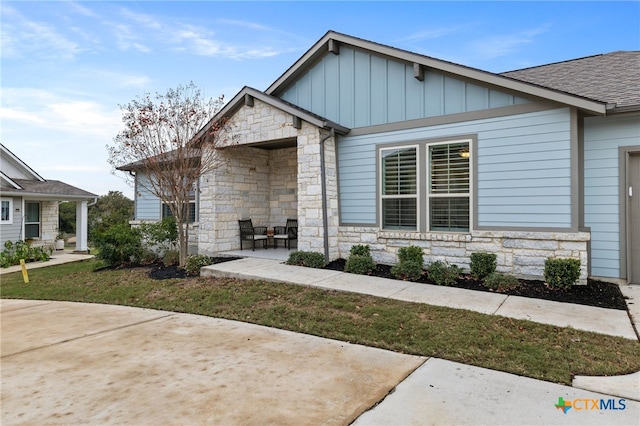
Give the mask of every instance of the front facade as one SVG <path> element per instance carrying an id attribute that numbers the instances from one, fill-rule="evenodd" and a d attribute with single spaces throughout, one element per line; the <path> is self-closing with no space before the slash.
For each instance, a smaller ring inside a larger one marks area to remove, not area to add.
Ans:
<path id="1" fill-rule="evenodd" d="M 640 197 L 632 195 L 634 189 L 640 194 L 639 160 L 640 154 L 639 52 L 622 52 L 497 75 L 335 33 L 330 31 L 264 92 L 245 87 L 218 115 L 228 119 L 228 146 L 219 150 L 228 164 L 203 178 L 198 196 L 197 244 L 199 252 L 209 254 L 239 248 L 237 219 L 250 218 L 258 225 L 282 226 L 289 216 L 299 219 L 298 250 L 323 252 L 328 259 L 347 257 L 353 244 L 369 244 L 375 261 L 394 264 L 398 248 L 410 245 L 423 247 L 426 261 L 443 260 L 468 268 L 471 252 L 492 252 L 498 255 L 498 270 L 520 276 L 541 277 L 547 257 L 571 257 L 581 259 L 582 282 L 589 276 L 640 284 Z M 568 84 L 577 70 L 586 70 L 593 79 L 582 87 Z M 606 78 L 611 74 L 613 83 L 599 85 L 593 78 Z M 610 66 L 616 71 L 608 74 L 599 68 Z M 606 88 L 589 93 L 593 86 Z"/>
<path id="2" fill-rule="evenodd" d="M 0 243 L 3 248 L 6 241 L 30 240 L 36 245 L 42 245 L 52 247 L 58 233 L 59 213 L 58 206 L 61 201 L 74 201 L 76 205 L 76 252 L 88 252 L 87 239 L 87 220 L 88 204 L 96 199 L 97 195 L 88 192 L 59 181 L 45 180 L 25 163 L 0 143 L 1 164 L 0 177 L 0 200 L 1 204 L 0 231 Z"/>

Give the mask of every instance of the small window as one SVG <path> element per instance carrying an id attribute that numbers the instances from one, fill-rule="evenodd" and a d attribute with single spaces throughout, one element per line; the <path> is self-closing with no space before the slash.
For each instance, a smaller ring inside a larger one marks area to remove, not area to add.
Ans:
<path id="1" fill-rule="evenodd" d="M 196 222 L 196 206 L 195 202 L 190 202 L 188 205 L 188 223 L 192 223 Z M 171 210 L 167 204 L 163 203 L 162 206 L 162 218 L 173 217 L 173 212 L 172 214 Z M 186 216 L 187 212 L 185 212 Z"/>
<path id="2" fill-rule="evenodd" d="M 0 222 L 4 224 L 13 224 L 13 200 L 9 198 L 4 198 L 0 200 L 1 211 L 0 212 Z"/>

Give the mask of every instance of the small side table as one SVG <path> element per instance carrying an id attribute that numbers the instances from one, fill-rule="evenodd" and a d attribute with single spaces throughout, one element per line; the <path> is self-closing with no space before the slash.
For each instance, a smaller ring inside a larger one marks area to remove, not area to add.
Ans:
<path id="1" fill-rule="evenodd" d="M 274 237 L 275 232 L 273 228 L 268 228 L 267 231 L 267 243 L 266 241 L 267 247 L 272 246 L 275 248 L 276 248 L 275 244 Z"/>

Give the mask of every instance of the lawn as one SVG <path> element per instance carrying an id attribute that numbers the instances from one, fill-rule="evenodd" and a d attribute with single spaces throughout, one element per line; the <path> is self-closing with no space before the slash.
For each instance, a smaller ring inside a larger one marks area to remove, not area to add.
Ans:
<path id="1" fill-rule="evenodd" d="M 38 299 L 115 304 L 197 314 L 236 320 L 304 333 L 410 354 L 435 357 L 559 383 L 570 384 L 572 375 L 617 375 L 640 371 L 640 342 L 626 339 L 455 309 L 399 301 L 351 293 L 324 290 L 301 286 L 252 280 L 205 278 L 174 279 L 161 281 L 150 279 L 146 268 L 94 271 L 97 262 L 88 261 L 30 270 L 30 284 L 24 284 L 20 273 L 2 275 L 0 293 L 2 298 Z"/>

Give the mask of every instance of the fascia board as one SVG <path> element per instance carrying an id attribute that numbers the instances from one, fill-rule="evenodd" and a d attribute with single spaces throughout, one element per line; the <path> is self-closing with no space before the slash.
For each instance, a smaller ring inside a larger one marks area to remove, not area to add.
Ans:
<path id="1" fill-rule="evenodd" d="M 0 178 L 15 189 L 21 190 L 21 187 L 4 173 L 2 172 L 0 172 Z M 2 193 L 6 193 L 6 191 Z"/>
<path id="2" fill-rule="evenodd" d="M 4 154 L 10 158 L 22 168 L 26 173 L 31 175 L 35 179 L 39 181 L 44 181 L 44 179 L 23 161 L 2 144 L 0 146 Z"/>
<path id="3" fill-rule="evenodd" d="M 575 107 L 589 112 L 603 115 L 607 114 L 607 104 L 527 83 L 485 71 L 460 65 L 361 39 L 330 31 L 324 36 L 291 67 L 268 88 L 265 93 L 272 95 L 299 73 L 303 72 L 311 61 L 324 54 L 329 54 L 326 45 L 330 39 L 358 48 L 374 52 L 388 57 L 405 61 L 411 63 L 417 63 L 427 68 L 458 76 L 529 95 L 546 99 Z"/>
<path id="4" fill-rule="evenodd" d="M 65 201 L 72 200 L 76 201 L 83 200 L 92 200 L 99 197 L 97 195 L 91 196 L 75 196 L 71 195 L 59 194 L 46 194 L 30 192 L 20 191 L 3 191 L 2 194 L 3 197 L 8 196 L 21 197 L 26 199 L 35 200 L 50 200 Z"/>

